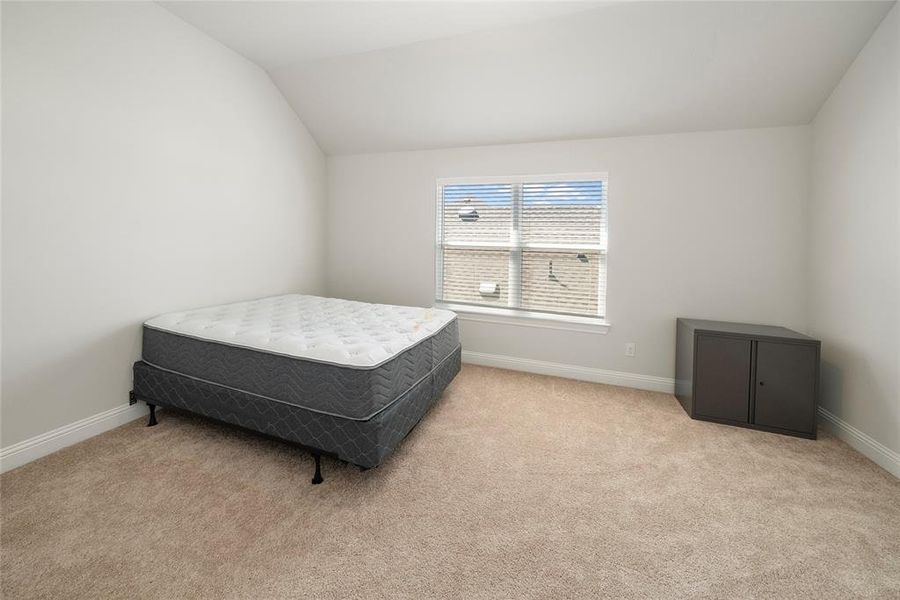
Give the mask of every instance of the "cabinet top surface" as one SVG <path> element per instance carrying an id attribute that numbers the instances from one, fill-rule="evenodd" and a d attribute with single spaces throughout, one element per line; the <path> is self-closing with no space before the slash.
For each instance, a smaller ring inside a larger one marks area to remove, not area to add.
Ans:
<path id="1" fill-rule="evenodd" d="M 720 333 L 728 333 L 746 336 L 768 337 L 811 342 L 819 342 L 813 338 L 786 328 L 777 326 L 729 322 L 684 318 L 677 318 L 678 322 L 683 324 L 693 331 L 704 331 Z"/>

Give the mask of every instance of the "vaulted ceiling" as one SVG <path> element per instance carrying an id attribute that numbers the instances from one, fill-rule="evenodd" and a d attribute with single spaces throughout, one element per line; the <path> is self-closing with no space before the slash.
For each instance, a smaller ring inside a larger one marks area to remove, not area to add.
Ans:
<path id="1" fill-rule="evenodd" d="M 174 0 L 158 2 L 169 10 L 268 70 L 302 62 L 364 52 L 493 28 L 513 25 L 583 11 L 604 4 L 596 0 L 526 1 L 495 0 L 457 1 L 420 0 L 416 1 L 304 0 L 183 1 Z"/>
<path id="2" fill-rule="evenodd" d="M 591 137 L 600 137 L 805 124 L 809 122 L 894 2 L 164 2 L 166 8 L 265 68 L 328 155 Z"/>

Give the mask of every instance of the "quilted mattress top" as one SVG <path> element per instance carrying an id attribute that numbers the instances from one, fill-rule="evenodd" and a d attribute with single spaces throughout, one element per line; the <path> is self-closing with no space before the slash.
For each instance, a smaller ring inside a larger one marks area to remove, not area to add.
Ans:
<path id="1" fill-rule="evenodd" d="M 446 310 L 365 303 L 338 299 L 292 294 L 160 315 L 145 322 L 146 327 L 200 339 L 310 360 L 358 368 L 371 368 L 387 361 L 419 342 L 435 334 L 456 317 L 455 313 Z"/>

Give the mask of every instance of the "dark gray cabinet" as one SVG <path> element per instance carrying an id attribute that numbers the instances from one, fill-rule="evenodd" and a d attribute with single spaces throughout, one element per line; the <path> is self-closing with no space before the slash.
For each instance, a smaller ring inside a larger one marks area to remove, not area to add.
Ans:
<path id="1" fill-rule="evenodd" d="M 816 421 L 820 341 L 782 327 L 678 318 L 676 328 L 676 396 L 687 413 L 693 418 L 811 438 L 816 438 Z"/>
<path id="2" fill-rule="evenodd" d="M 749 382 L 747 375 L 751 357 L 751 341 L 741 339 L 712 336 L 704 336 L 696 339 L 696 368 L 698 372 L 694 392 L 694 411 L 697 415 L 713 418 L 746 422 L 748 414 Z"/>

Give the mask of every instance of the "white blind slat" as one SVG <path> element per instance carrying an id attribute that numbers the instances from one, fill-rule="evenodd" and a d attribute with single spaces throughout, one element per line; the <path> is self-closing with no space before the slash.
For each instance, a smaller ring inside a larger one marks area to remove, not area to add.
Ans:
<path id="1" fill-rule="evenodd" d="M 444 186 L 442 212 L 444 227 L 443 236 L 444 242 L 508 242 L 512 221 L 513 186 L 509 184 L 481 184 Z"/>
<path id="2" fill-rule="evenodd" d="M 605 182 L 601 181 L 525 183 L 522 187 L 522 219 L 523 241 L 527 243 L 577 244 L 598 245 L 605 250 L 606 244 L 606 203 Z"/>
<path id="3" fill-rule="evenodd" d="M 601 314 L 600 303 L 601 294 L 600 273 L 605 271 L 605 256 L 598 252 L 590 253 L 524 251 L 522 261 L 522 308 L 535 311 L 547 311 L 590 316 Z"/>
<path id="4" fill-rule="evenodd" d="M 441 186 L 439 196 L 439 300 L 586 316 L 604 316 L 606 295 L 607 187 L 605 177 L 575 181 L 529 180 L 495 183 L 463 183 Z M 516 289 L 508 290 L 511 280 Z"/>
<path id="5" fill-rule="evenodd" d="M 444 301 L 480 304 L 491 306 L 508 306 L 508 269 L 510 252 L 501 250 L 472 250 L 444 248 L 443 253 L 443 279 Z M 497 287 L 485 286 L 490 289 L 483 289 L 482 284 L 496 284 Z"/>

